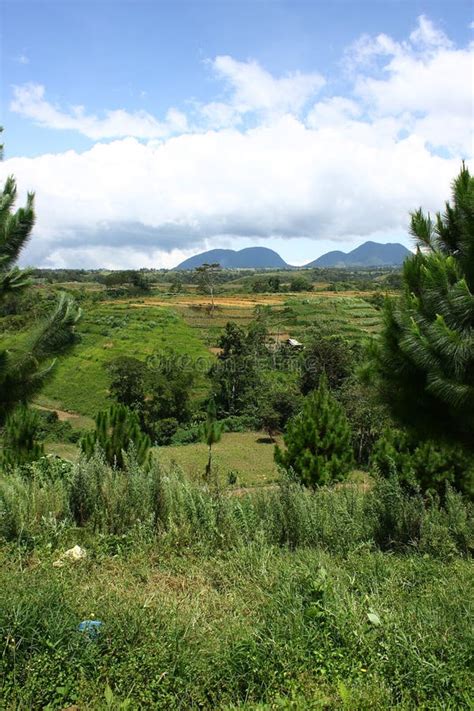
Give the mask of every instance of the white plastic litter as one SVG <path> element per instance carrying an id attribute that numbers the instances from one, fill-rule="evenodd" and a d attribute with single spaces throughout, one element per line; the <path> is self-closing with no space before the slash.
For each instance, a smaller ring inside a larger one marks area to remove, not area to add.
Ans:
<path id="1" fill-rule="evenodd" d="M 70 549 L 69 549 L 62 554 L 57 560 L 53 562 L 53 567 L 62 567 L 69 561 L 76 562 L 86 557 L 87 553 L 84 549 L 77 545 L 76 545 Z"/>

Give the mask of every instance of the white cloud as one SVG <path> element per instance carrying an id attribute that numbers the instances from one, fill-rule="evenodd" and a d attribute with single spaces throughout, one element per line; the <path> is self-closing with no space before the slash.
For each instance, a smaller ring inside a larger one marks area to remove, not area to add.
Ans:
<path id="1" fill-rule="evenodd" d="M 146 139 L 161 138 L 177 132 L 184 132 L 187 128 L 187 120 L 185 115 L 173 108 L 168 111 L 165 121 L 159 121 L 146 111 L 138 111 L 131 113 L 121 109 L 105 112 L 105 117 L 101 118 L 93 114 L 87 114 L 83 106 L 73 106 L 67 111 L 61 110 L 45 99 L 45 87 L 39 84 L 29 83 L 24 85 L 13 87 L 13 99 L 10 105 L 10 110 L 47 128 L 74 130 L 94 140 L 127 136 L 134 136 Z"/>
<path id="2" fill-rule="evenodd" d="M 26 54 L 22 53 L 21 54 L 16 57 L 15 56 L 15 61 L 20 64 L 23 65 L 27 65 L 30 63 L 30 59 L 29 58 Z"/>
<path id="3" fill-rule="evenodd" d="M 243 114 L 256 111 L 270 114 L 293 113 L 298 114 L 304 106 L 325 84 L 325 79 L 321 74 L 316 72 L 306 74 L 298 72 L 289 73 L 282 77 L 275 78 L 255 61 L 240 62 L 229 56 L 217 56 L 211 64 L 216 76 L 225 82 L 230 91 L 230 97 L 227 103 L 238 113 Z"/>
<path id="4" fill-rule="evenodd" d="M 306 119 L 307 125 L 313 128 L 317 128 L 325 126 L 337 126 L 351 121 L 360 117 L 362 113 L 361 107 L 354 101 L 343 97 L 338 96 L 320 101 L 314 105 L 307 115 Z"/>
<path id="5" fill-rule="evenodd" d="M 354 79 L 353 97 L 372 121 L 382 117 L 392 117 L 398 121 L 400 128 L 419 136 L 436 148 L 443 148 L 455 155 L 469 156 L 472 152 L 473 104 L 473 47 L 456 48 L 448 37 L 425 17 L 421 16 L 416 27 L 406 42 L 398 43 L 383 34 L 373 38 L 365 36 L 353 45 L 347 56 Z M 376 61 L 368 67 L 367 60 Z"/>
<path id="6" fill-rule="evenodd" d="M 438 28 L 425 16 L 421 15 L 418 19 L 418 25 L 415 30 L 411 33 L 409 39 L 412 45 L 424 48 L 436 49 L 440 48 L 445 49 L 449 49 L 453 46 L 452 42 L 442 30 Z"/>
<path id="7" fill-rule="evenodd" d="M 339 241 L 406 233 L 409 210 L 421 206 L 432 211 L 442 207 L 462 158 L 472 158 L 471 48 L 458 48 L 423 16 L 406 42 L 397 42 L 386 35 L 361 38 L 349 51 L 352 88 L 345 96 L 331 96 L 328 85 L 322 98 L 317 99 L 325 80 L 317 73 L 274 77 L 254 61 L 240 62 L 228 56 L 217 57 L 211 66 L 225 85 L 225 94 L 206 104 L 194 104 L 187 117 L 172 108 L 163 122 L 144 112 L 111 111 L 102 119 L 79 107 L 63 111 L 47 101 L 42 86 L 30 85 L 16 88 L 13 109 L 43 125 L 77 130 L 93 138 L 125 136 L 108 144 L 98 143 L 85 152 L 10 159 L 0 166 L 0 174 L 14 173 L 22 189 L 36 189 L 38 218 L 35 236 L 23 260 L 46 265 L 171 266 L 195 251 L 240 241 L 260 243 L 264 240 Z"/>
<path id="8" fill-rule="evenodd" d="M 106 144 L 98 144 L 86 152 L 11 159 L 2 165 L 3 174 L 15 173 L 21 188 L 36 189 L 38 220 L 35 236 L 24 262 L 76 264 L 78 255 L 115 253 L 117 263 L 130 264 L 129 252 L 150 257 L 158 267 L 164 264 L 163 254 L 174 249 L 180 253 L 231 238 L 279 238 L 343 239 L 353 236 L 406 228 L 408 211 L 421 204 L 430 209 L 438 208 L 448 193 L 450 181 L 459 167 L 457 160 L 448 160 L 433 156 L 416 136 L 397 142 L 389 132 L 379 134 L 377 142 L 369 131 L 365 137 L 340 127 L 310 128 L 288 115 L 270 125 L 244 131 L 224 130 L 171 138 L 157 145 L 146 145 L 130 138 Z"/>

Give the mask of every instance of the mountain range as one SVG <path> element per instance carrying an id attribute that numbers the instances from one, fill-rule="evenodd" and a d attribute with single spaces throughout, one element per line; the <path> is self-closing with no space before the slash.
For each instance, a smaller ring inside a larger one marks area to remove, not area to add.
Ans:
<path id="1" fill-rule="evenodd" d="M 339 268 L 393 266 L 400 266 L 404 260 L 411 252 L 405 247 L 399 243 L 380 244 L 372 241 L 368 241 L 349 252 L 332 251 L 322 255 L 304 266 L 308 268 L 317 267 L 334 267 Z M 235 269 L 280 269 L 291 268 L 276 251 L 263 247 L 250 247 L 238 251 L 227 249 L 213 249 L 186 259 L 174 269 L 179 270 L 191 270 L 203 264 L 218 263 L 222 268 Z"/>

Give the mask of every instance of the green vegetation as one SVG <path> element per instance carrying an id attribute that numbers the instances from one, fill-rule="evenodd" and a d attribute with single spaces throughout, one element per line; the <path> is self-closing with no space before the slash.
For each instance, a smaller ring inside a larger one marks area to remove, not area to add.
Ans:
<path id="1" fill-rule="evenodd" d="M 215 403 L 213 399 L 210 399 L 207 410 L 207 415 L 206 420 L 203 425 L 202 437 L 208 449 L 208 462 L 207 460 L 204 477 L 207 482 L 211 482 L 213 473 L 212 468 L 212 460 L 213 446 L 220 441 L 222 433 L 222 426 L 217 421 L 217 413 Z"/>
<path id="2" fill-rule="evenodd" d="M 211 357 L 200 339 L 179 316 L 168 308 L 138 305 L 131 308 L 129 303 L 112 303 L 89 304 L 77 328 L 81 340 L 70 354 L 59 359 L 53 375 L 44 388 L 38 402 L 50 405 L 54 403 L 57 408 L 92 416 L 109 404 L 110 377 L 105 366 L 116 357 L 130 355 L 143 360 L 157 352 L 168 354 L 176 352 L 194 359 Z"/>
<path id="3" fill-rule="evenodd" d="M 215 476 L 219 478 L 220 486 L 225 487 L 229 477 L 236 478 L 237 487 L 263 487 L 274 484 L 279 478 L 278 470 L 274 460 L 274 444 L 264 432 L 224 432 L 220 441 L 213 446 L 213 467 Z M 158 459 L 166 469 L 176 466 L 191 480 L 200 481 L 205 468 L 208 454 L 206 445 L 201 442 L 191 444 L 166 446 L 158 448 L 157 453 Z M 281 436 L 277 435 L 276 442 L 281 442 Z"/>
<path id="4" fill-rule="evenodd" d="M 318 388 L 306 398 L 300 413 L 289 422 L 284 439 L 286 450 L 275 447 L 275 461 L 306 486 L 314 487 L 344 480 L 353 465 L 353 460 L 350 442 L 351 435 L 349 424 L 340 405 L 331 394 L 328 388 L 327 379 L 324 374 L 320 380 Z"/>
<path id="5" fill-rule="evenodd" d="M 0 466 L 6 471 L 14 470 L 18 466 L 35 461 L 41 457 L 44 453 L 44 448 L 43 444 L 37 441 L 40 422 L 37 412 L 24 406 L 18 406 L 6 419 L 3 436 L 3 446 L 0 455 Z"/>
<path id="6" fill-rule="evenodd" d="M 473 498 L 474 494 L 474 459 L 459 446 L 430 440 L 418 441 L 404 431 L 392 429 L 385 432 L 374 444 L 371 459 L 373 465 L 386 477 L 395 475 L 402 484 L 413 491 L 420 487 L 423 492 L 435 492 L 443 498 L 447 482 L 458 491 L 463 492 Z"/>
<path id="7" fill-rule="evenodd" d="M 2 658 L 2 699 L 11 706 L 63 708 L 74 703 L 85 709 L 101 708 L 108 686 L 117 704 L 128 699 L 132 708 L 259 708 L 261 704 L 286 708 L 382 708 L 468 708 L 473 679 L 469 667 L 473 633 L 466 621 L 473 613 L 472 565 L 464 558 L 473 547 L 472 513 L 459 496 L 449 491 L 445 507 L 404 493 L 395 481 L 381 481 L 367 494 L 354 485 L 339 489 L 322 488 L 313 494 L 291 483 L 247 497 L 217 496 L 179 476 L 153 467 L 144 472 L 130 459 L 125 472 L 110 469 L 95 457 L 64 472 L 57 463 L 31 465 L 28 477 L 14 475 L 0 481 L 0 535 L 16 543 L 2 547 L 0 623 L 6 644 Z M 51 564 L 74 542 L 86 548 L 86 559 L 57 569 Z M 89 638 L 76 630 L 81 620 L 93 618 L 103 622 L 98 638 Z"/>
<path id="8" fill-rule="evenodd" d="M 465 165 L 453 184 L 452 204 L 446 203 L 444 215 L 437 214 L 435 222 L 420 209 L 411 215 L 411 231 L 417 242 L 419 248 L 416 254 L 405 262 L 403 269 L 404 293 L 398 301 L 388 301 L 385 311 L 385 325 L 379 345 L 374 351 L 375 369 L 379 377 L 379 392 L 394 416 L 405 426 L 409 426 L 419 435 L 446 439 L 472 449 L 474 439 L 474 180 Z"/>
<path id="9" fill-rule="evenodd" d="M 29 324 L 29 329 L 13 347 L 8 347 L 5 342 L 0 350 L 0 425 L 4 424 L 7 416 L 20 404 L 26 404 L 43 385 L 54 364 L 53 356 L 70 346 L 74 340 L 74 327 L 81 314 L 70 297 L 63 294 L 58 299 L 55 306 L 38 325 Z M 14 211 L 17 194 L 15 177 L 9 176 L 0 195 L 0 306 L 7 314 L 11 307 L 7 300 L 14 301 L 31 284 L 27 274 L 15 266 L 19 256 L 29 239 L 35 222 L 34 197 L 33 193 L 28 193 L 25 207 Z M 0 158 L 4 147 L 0 145 Z"/>
<path id="10" fill-rule="evenodd" d="M 109 409 L 97 414 L 95 431 L 85 436 L 81 442 L 81 449 L 88 458 L 92 457 L 97 448 L 103 452 L 107 462 L 112 466 L 123 469 L 125 460 L 125 453 L 132 449 L 138 463 L 142 464 L 146 461 L 151 442 L 148 436 L 141 431 L 137 415 L 124 405 L 113 404 Z"/>
<path id="11" fill-rule="evenodd" d="M 15 235 L 28 234 L 33 213 L 31 196 L 24 212 L 11 213 L 16 186 L 8 182 L 4 194 L 3 250 L 12 254 L 0 264 L 0 280 L 12 293 L 0 300 L 0 400 L 0 638 L 0 705 L 6 709 L 207 709 L 269 711 L 276 709 L 472 709 L 473 651 L 474 456 L 472 450 L 473 296 L 473 181 L 464 167 L 454 186 L 454 202 L 434 223 L 420 211 L 412 215 L 412 231 L 425 248 L 407 261 L 402 274 L 389 270 L 226 271 L 214 265 L 170 275 L 163 271 L 38 271 L 29 285 L 15 267 Z M 34 408 L 13 408 L 35 396 Z M 75 329 L 78 313 L 73 298 L 85 313 Z"/>

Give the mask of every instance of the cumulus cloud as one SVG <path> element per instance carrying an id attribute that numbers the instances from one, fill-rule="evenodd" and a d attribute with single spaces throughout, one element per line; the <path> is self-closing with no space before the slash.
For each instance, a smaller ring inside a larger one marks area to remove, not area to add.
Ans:
<path id="1" fill-rule="evenodd" d="M 171 109 L 164 123 L 145 113 L 109 112 L 102 119 L 79 108 L 63 111 L 46 101 L 43 87 L 19 87 L 14 96 L 15 110 L 45 125 L 74 129 L 93 137 L 121 137 L 109 143 L 96 143 L 89 150 L 28 158 L 13 158 L 0 165 L 1 174 L 15 173 L 21 188 L 36 189 L 38 219 L 35 236 L 22 261 L 52 266 L 171 266 L 196 251 L 221 245 L 291 239 L 344 241 L 406 232 L 409 211 L 421 205 L 432 212 L 443 204 L 461 159 L 472 157 L 471 132 L 470 48 L 458 48 L 424 16 L 404 43 L 384 35 L 362 38 L 348 51 L 352 88 L 343 96 L 331 94 L 320 74 L 290 74 L 276 78 L 254 61 L 240 62 L 228 56 L 217 57 L 210 67 L 224 83 L 224 93 L 213 102 L 195 106 L 187 117 Z"/>
<path id="2" fill-rule="evenodd" d="M 316 95 L 326 82 L 323 76 L 319 72 L 307 73 L 293 72 L 281 77 L 274 77 L 255 61 L 240 62 L 229 56 L 217 56 L 210 64 L 216 76 L 224 82 L 229 92 L 229 96 L 226 102 L 213 102 L 203 106 L 202 111 L 211 120 L 215 114 L 218 121 L 222 118 L 223 107 L 230 111 L 229 118 L 233 124 L 238 116 L 244 114 L 258 112 L 271 116 L 276 114 L 289 113 L 298 114 L 310 99 Z"/>
<path id="3" fill-rule="evenodd" d="M 74 130 L 94 140 L 127 136 L 135 136 L 147 139 L 165 137 L 177 132 L 183 132 L 187 130 L 187 119 L 184 114 L 173 108 L 168 111 L 164 121 L 160 121 L 145 111 L 128 112 L 122 109 L 106 111 L 103 119 L 93 114 L 88 114 L 83 106 L 73 106 L 68 110 L 64 110 L 50 103 L 45 97 L 45 87 L 39 84 L 28 83 L 23 85 L 13 87 L 13 98 L 10 105 L 10 110 L 26 118 L 32 119 L 36 123 L 47 128 Z"/>
<path id="4" fill-rule="evenodd" d="M 81 154 L 73 152 L 30 159 L 9 159 L 3 168 L 17 176 L 20 185 L 36 189 L 38 221 L 31 251 L 24 259 L 47 264 L 60 253 L 63 262 L 69 249 L 72 264 L 79 248 L 123 250 L 129 248 L 140 253 L 153 254 L 202 247 L 207 239 L 215 243 L 224 238 L 243 236 L 260 240 L 270 237 L 337 239 L 406 227 L 408 210 L 421 204 L 432 209 L 440 206 L 459 163 L 433 156 L 418 137 L 395 140 L 390 133 L 364 136 L 336 127 L 309 128 L 293 117 L 285 116 L 273 124 L 241 132 L 234 130 L 216 131 L 173 138 L 158 145 L 145 144 L 131 138 L 99 145 Z"/>
<path id="5" fill-rule="evenodd" d="M 421 15 L 416 28 L 405 42 L 397 42 L 383 34 L 374 38 L 365 36 L 356 42 L 349 50 L 346 57 L 355 76 L 353 94 L 354 98 L 372 120 L 382 117 L 396 118 L 401 130 L 409 131 L 427 141 L 434 147 L 447 149 L 454 155 L 470 156 L 472 149 L 473 96 L 472 92 L 473 70 L 473 47 L 456 48 L 448 37 L 425 17 Z M 368 60 L 372 70 L 367 72 Z"/>

